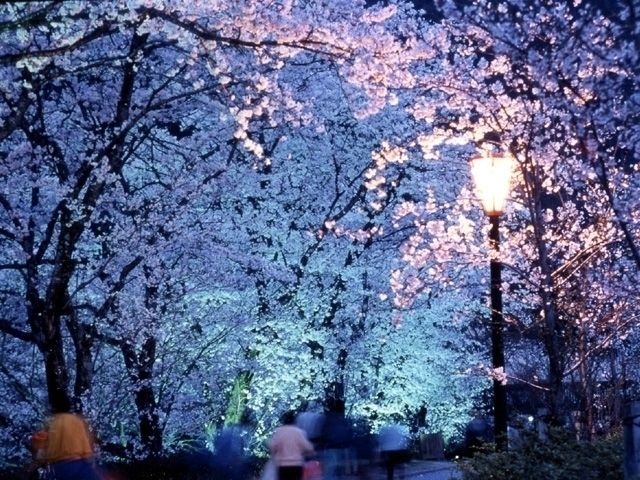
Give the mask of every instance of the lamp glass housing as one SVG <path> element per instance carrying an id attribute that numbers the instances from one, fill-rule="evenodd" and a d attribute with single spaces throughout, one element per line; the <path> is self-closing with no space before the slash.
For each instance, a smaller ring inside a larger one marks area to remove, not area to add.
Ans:
<path id="1" fill-rule="evenodd" d="M 514 164 L 514 159 L 509 155 L 502 154 L 498 155 L 486 153 L 475 157 L 471 160 L 471 171 L 474 178 L 477 193 L 481 200 L 484 211 L 489 216 L 498 216 L 502 214 L 504 210 L 510 186 L 510 179 Z"/>

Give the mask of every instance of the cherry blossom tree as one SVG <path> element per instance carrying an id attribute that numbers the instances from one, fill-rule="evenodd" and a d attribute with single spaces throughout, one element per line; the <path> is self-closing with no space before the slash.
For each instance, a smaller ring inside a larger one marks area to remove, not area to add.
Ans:
<path id="1" fill-rule="evenodd" d="M 166 318 L 172 318 L 179 298 L 189 291 L 183 273 L 172 279 L 180 262 L 191 261 L 188 237 L 195 237 L 228 259 L 252 270 L 256 262 L 240 248 L 216 237 L 204 241 L 206 228 L 215 227 L 215 197 L 235 181 L 221 179 L 233 163 L 267 170 L 279 138 L 269 132 L 278 125 L 301 126 L 313 118 L 316 99 L 296 97 L 283 69 L 288 68 L 309 79 L 323 71 L 334 72 L 355 119 L 374 114 L 395 98 L 389 89 L 410 85 L 415 81 L 409 70 L 399 67 L 434 55 L 433 45 L 421 38 L 421 27 L 407 4 L 365 9 L 364 2 L 283 2 L 277 6 L 256 2 L 202 2 L 171 6 L 151 1 L 124 5 L 42 2 L 4 6 L 0 63 L 6 83 L 2 87 L 2 237 L 3 311 L 0 326 L 5 336 L 37 346 L 43 357 L 49 403 L 62 406 L 70 396 L 69 380 L 74 379 L 73 398 L 80 404 L 93 383 L 92 365 L 101 344 L 120 350 L 133 391 L 143 442 L 150 453 L 161 448 L 157 385 L 153 385 L 157 350 Z M 258 261 L 258 276 L 268 274 L 265 261 Z M 76 367 L 70 377 L 68 363 L 72 358 Z M 222 278 L 231 271 L 224 267 L 218 272 Z"/>
<path id="2" fill-rule="evenodd" d="M 471 194 L 472 188 L 464 165 L 456 163 L 471 153 L 464 146 L 499 144 L 517 159 L 518 166 L 505 228 L 502 261 L 508 271 L 504 287 L 507 294 L 507 320 L 523 329 L 538 328 L 548 361 L 546 377 L 552 421 L 560 422 L 563 415 L 563 378 L 590 355 L 611 348 L 611 335 L 628 334 L 637 313 L 622 307 L 637 295 L 637 222 L 634 218 L 637 197 L 637 103 L 632 93 L 638 80 L 636 2 L 622 2 L 615 11 L 577 2 L 479 2 L 463 7 L 455 2 L 440 2 L 450 34 L 448 51 L 440 57 L 442 75 L 437 87 L 426 91 L 429 96 L 415 106 L 416 117 L 425 120 L 427 134 L 418 139 L 428 161 L 446 162 L 450 170 L 457 168 L 461 175 L 458 192 L 433 191 L 422 204 L 408 204 L 398 215 L 414 224 L 417 232 L 405 246 L 408 267 L 398 272 L 396 285 L 401 303 L 421 292 L 455 283 L 467 287 L 477 281 L 469 267 L 486 261 L 487 254 L 473 246 L 487 238 Z M 595 333 L 582 357 L 576 353 L 576 339 L 569 332 L 586 328 Z M 593 310 L 593 303 L 609 308 Z M 438 110 L 448 115 L 433 115 Z"/>
<path id="3" fill-rule="evenodd" d="M 603 377 L 619 379 L 624 366 L 638 361 L 633 346 L 638 266 L 638 43 L 637 0 L 620 1 L 617 9 L 577 2 L 480 1 L 464 7 L 441 1 L 442 20 L 430 24 L 405 2 L 369 5 L 362 1 L 219 1 L 171 2 L 144 0 L 123 3 L 30 2 L 0 7 L 0 114 L 0 311 L 2 395 L 24 405 L 21 418 L 39 414 L 44 397 L 55 407 L 71 399 L 99 423 L 109 441 L 118 442 L 137 430 L 144 454 L 157 454 L 182 427 L 210 429 L 245 407 L 259 412 L 297 404 L 302 398 L 337 399 L 353 413 L 383 420 L 429 406 L 434 427 L 452 436 L 463 423 L 473 396 L 483 388 L 481 346 L 467 335 L 469 322 L 477 317 L 489 257 L 485 221 L 474 197 L 467 160 L 477 147 L 499 143 L 516 158 L 518 166 L 503 229 L 506 313 L 509 330 L 540 341 L 547 358 L 544 383 L 555 422 L 563 416 L 563 380 L 572 377 L 582 385 L 586 417 L 595 418 L 596 383 Z M 258 421 L 263 434 L 275 417 L 270 412 Z M 115 408 L 107 411 L 100 398 L 113 393 Z M 230 409 L 227 400 L 232 396 L 242 404 Z M 507 347 L 517 351 L 515 334 Z"/>

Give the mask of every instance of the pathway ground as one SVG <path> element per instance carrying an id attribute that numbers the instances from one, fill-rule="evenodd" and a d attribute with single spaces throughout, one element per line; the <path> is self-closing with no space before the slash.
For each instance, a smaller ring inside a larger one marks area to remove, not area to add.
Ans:
<path id="1" fill-rule="evenodd" d="M 395 480 L 459 480 L 463 477 L 457 470 L 454 463 L 445 461 L 413 461 L 405 466 L 404 475 L 400 472 L 395 476 Z M 375 468 L 371 473 L 370 480 L 386 480 L 386 474 L 382 468 Z M 357 480 L 357 477 L 345 477 L 345 480 Z"/>

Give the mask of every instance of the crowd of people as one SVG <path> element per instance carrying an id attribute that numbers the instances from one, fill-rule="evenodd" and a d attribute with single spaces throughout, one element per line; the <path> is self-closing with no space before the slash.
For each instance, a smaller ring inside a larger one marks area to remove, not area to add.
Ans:
<path id="1" fill-rule="evenodd" d="M 377 435 L 372 433 L 364 423 L 355 421 L 338 412 L 323 412 L 308 410 L 295 415 L 289 411 L 283 419 L 283 426 L 276 430 L 269 444 L 271 459 L 263 474 L 262 480 L 315 480 L 319 478 L 326 480 L 336 480 L 348 476 L 369 479 L 373 468 L 382 465 L 386 471 L 388 480 L 393 480 L 395 475 L 409 459 L 408 437 L 400 425 L 388 425 L 382 428 Z M 287 467 L 295 464 L 295 473 Z"/>
<path id="2" fill-rule="evenodd" d="M 282 417 L 282 424 L 275 429 L 267 444 L 270 457 L 261 474 L 261 480 L 336 480 L 347 477 L 369 479 L 373 469 L 383 467 L 387 473 L 387 479 L 392 480 L 409 458 L 408 439 L 400 425 L 386 425 L 376 434 L 371 433 L 367 424 L 346 417 L 340 412 L 307 409 L 301 412 L 287 411 Z M 84 418 L 66 408 L 58 408 L 44 423 L 43 428 L 32 435 L 30 446 L 33 455 L 32 478 L 51 480 L 102 480 L 107 477 L 105 472 L 98 469 L 94 459 L 95 452 L 93 436 Z M 174 463 L 183 463 L 186 470 L 213 473 L 217 480 L 248 480 L 254 475 L 248 447 L 248 429 L 241 425 L 231 425 L 223 427 L 216 437 L 212 450 L 205 447 L 188 449 L 174 457 Z"/>

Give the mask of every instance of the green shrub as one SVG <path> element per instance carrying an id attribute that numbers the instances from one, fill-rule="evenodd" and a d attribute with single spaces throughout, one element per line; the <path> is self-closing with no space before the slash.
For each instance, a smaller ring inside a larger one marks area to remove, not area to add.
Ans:
<path id="1" fill-rule="evenodd" d="M 522 446 L 519 450 L 504 452 L 495 452 L 479 451 L 470 459 L 461 460 L 458 465 L 463 474 L 464 480 L 534 480 L 538 479 L 551 480 L 620 480 L 623 476 L 623 449 L 622 436 L 619 434 L 593 442 L 578 442 L 568 432 L 560 430 L 551 430 L 546 440 L 539 439 L 533 434 L 524 434 Z"/>

